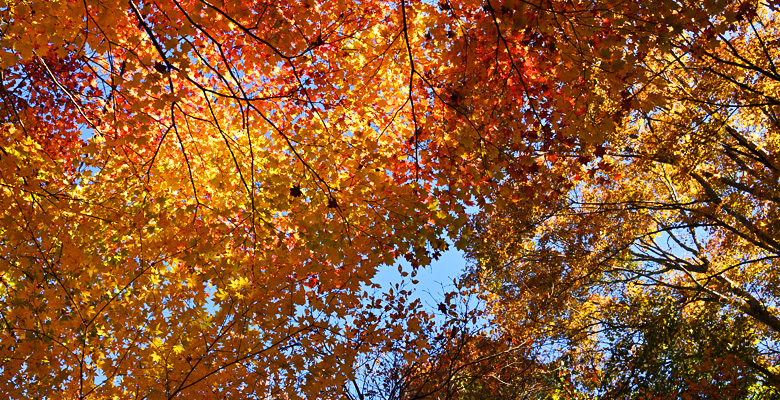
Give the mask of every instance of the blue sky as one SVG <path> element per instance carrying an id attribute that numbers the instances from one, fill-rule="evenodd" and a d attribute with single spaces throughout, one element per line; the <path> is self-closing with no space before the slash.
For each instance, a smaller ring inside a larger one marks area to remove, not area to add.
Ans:
<path id="1" fill-rule="evenodd" d="M 399 264 L 406 273 L 412 271 L 411 265 L 403 259 L 399 259 L 394 266 L 388 266 L 381 268 L 371 282 L 381 285 L 383 291 L 389 289 L 391 285 L 403 282 L 407 283 L 406 289 L 412 291 L 412 299 L 419 298 L 426 307 L 426 311 L 433 312 L 437 309 L 438 303 L 443 300 L 445 292 L 455 290 L 453 279 L 458 277 L 465 269 L 466 261 L 462 252 L 458 250 L 450 243 L 449 249 L 443 252 L 438 260 L 432 260 L 431 265 L 419 268 L 417 274 L 413 279 L 418 280 L 416 285 L 411 284 L 411 274 L 403 278 L 398 270 Z"/>

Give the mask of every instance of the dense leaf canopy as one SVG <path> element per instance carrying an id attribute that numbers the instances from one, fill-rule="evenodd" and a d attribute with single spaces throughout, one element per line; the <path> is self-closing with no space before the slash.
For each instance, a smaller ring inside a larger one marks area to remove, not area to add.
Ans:
<path id="1" fill-rule="evenodd" d="M 775 0 L 540 0 L 386 1 L 128 0 L 1 0 L 0 9 L 0 385 L 3 398 L 343 398 L 442 399 L 581 398 L 773 398 L 780 383 L 780 181 L 780 4 Z M 407 287 L 380 288 L 372 280 L 377 271 L 407 260 L 412 276 L 453 245 L 466 253 L 471 266 L 438 305 L 438 320 Z"/>

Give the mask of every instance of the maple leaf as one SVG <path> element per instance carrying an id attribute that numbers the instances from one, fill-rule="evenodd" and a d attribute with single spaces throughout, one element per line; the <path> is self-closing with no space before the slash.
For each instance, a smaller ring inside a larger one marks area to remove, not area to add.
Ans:
<path id="1" fill-rule="evenodd" d="M 290 191 L 290 196 L 296 198 L 301 196 L 302 195 L 302 191 L 299 185 L 294 185 L 294 186 L 290 188 L 289 193 Z"/>
<path id="2" fill-rule="evenodd" d="M 321 34 L 319 34 L 314 41 L 313 40 L 311 46 L 313 47 L 317 47 L 321 46 L 325 44 L 324 40 Z"/>
<path id="3" fill-rule="evenodd" d="M 155 70 L 160 73 L 166 73 L 168 70 L 168 68 L 164 63 L 160 62 L 155 62 L 154 67 Z"/>

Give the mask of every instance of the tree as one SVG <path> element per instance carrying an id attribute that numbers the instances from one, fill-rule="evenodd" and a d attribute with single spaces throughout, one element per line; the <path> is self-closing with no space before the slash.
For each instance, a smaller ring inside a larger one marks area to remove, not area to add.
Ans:
<path id="1" fill-rule="evenodd" d="M 643 328 L 642 321 L 609 321 L 606 310 L 636 303 L 633 291 L 707 311 L 670 327 L 672 333 L 691 325 L 706 333 L 733 331 L 733 336 L 705 336 L 709 344 L 756 338 L 759 344 L 720 354 L 723 366 L 736 363 L 757 375 L 732 386 L 738 389 L 774 379 L 773 339 L 779 325 L 774 307 L 776 143 L 776 35 L 769 3 L 602 1 L 441 1 L 292 2 L 179 0 L 127 1 L 88 0 L 81 2 L 8 1 L 0 5 L 0 94 L 2 98 L 0 288 L 0 368 L 7 377 L 0 390 L 8 398 L 49 397 L 336 397 L 358 386 L 357 374 L 371 356 L 393 354 L 401 360 L 384 371 L 404 371 L 399 394 L 455 393 L 459 396 L 511 393 L 498 382 L 525 369 L 553 373 L 552 362 L 572 363 L 572 377 L 595 375 L 585 361 L 599 362 L 602 370 L 634 368 L 620 357 L 607 360 L 604 343 L 622 346 L 629 340 L 615 327 L 612 342 L 600 342 L 594 323 Z M 445 235 L 470 252 L 478 268 L 466 281 L 496 297 L 489 311 L 502 337 L 482 332 L 431 345 L 432 316 L 400 289 L 376 296 L 366 290 L 377 269 L 405 257 L 416 270 L 447 248 Z M 565 358 L 540 360 L 526 346 L 565 340 Z M 624 383 L 604 379 L 601 386 L 570 382 L 566 391 L 611 390 Z M 673 314 L 666 303 L 650 302 L 640 315 Z M 677 363 L 689 355 L 689 340 L 665 354 Z M 488 359 L 524 367 L 492 372 Z M 550 382 L 549 394 L 561 388 L 559 375 L 529 383 Z M 660 247 L 659 234 L 677 243 L 673 249 Z M 643 186 L 616 175 L 642 177 Z"/>
<path id="2" fill-rule="evenodd" d="M 148 398 L 188 396 L 223 397 L 318 397 L 352 378 L 352 364 L 362 345 L 418 329 L 426 314 L 401 313 L 405 322 L 381 328 L 365 317 L 367 297 L 363 291 L 378 267 L 399 255 L 441 248 L 440 228 L 428 222 L 429 206 L 411 178 L 403 146 L 411 130 L 394 112 L 405 87 L 396 85 L 401 14 L 380 3 L 353 8 L 344 3 L 279 5 L 274 2 L 87 2 L 13 2 L 2 5 L 3 140 L 2 145 L 2 331 L 0 342 L 1 393 L 8 398 L 53 397 Z"/>
<path id="3" fill-rule="evenodd" d="M 726 9 L 699 25 L 685 25 L 683 20 L 669 22 L 674 33 L 662 45 L 646 53 L 631 72 L 645 77 L 626 87 L 614 103 L 616 129 L 606 134 L 600 148 L 577 172 L 574 180 L 552 206 L 529 210 L 523 200 L 517 201 L 509 194 L 496 194 L 491 203 L 502 205 L 473 219 L 480 240 L 469 248 L 479 268 L 473 272 L 496 294 L 495 311 L 519 329 L 542 329 L 562 342 L 581 362 L 593 364 L 602 369 L 601 393 L 637 397 L 666 396 L 673 399 L 687 392 L 720 399 L 747 396 L 756 380 L 770 386 L 777 386 L 776 338 L 779 331 L 774 272 L 777 268 L 777 161 L 778 119 L 777 31 L 771 21 L 776 13 L 768 4 L 743 3 Z M 547 158 L 551 171 L 566 164 Z"/>

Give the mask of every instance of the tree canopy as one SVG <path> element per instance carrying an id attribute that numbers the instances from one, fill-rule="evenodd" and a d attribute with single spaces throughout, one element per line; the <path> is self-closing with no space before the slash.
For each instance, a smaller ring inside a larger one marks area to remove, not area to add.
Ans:
<path id="1" fill-rule="evenodd" d="M 780 188 L 780 33 L 778 0 L 491 0 L 433 1 L 86 0 L 3 0 L 0 4 L 0 368 L 0 395 L 7 398 L 372 398 L 407 399 L 773 398 L 780 389 Z M 406 260 L 409 279 L 452 246 L 466 253 L 470 267 L 438 304 L 439 319 L 413 295 L 414 285 L 381 289 L 372 280 L 378 270 Z"/>

